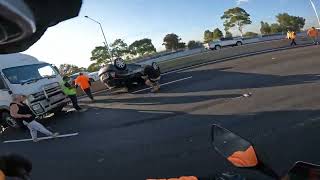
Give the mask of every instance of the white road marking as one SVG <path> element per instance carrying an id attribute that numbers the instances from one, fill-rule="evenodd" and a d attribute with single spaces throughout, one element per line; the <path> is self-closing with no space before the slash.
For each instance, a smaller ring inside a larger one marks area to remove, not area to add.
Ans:
<path id="1" fill-rule="evenodd" d="M 10 143 L 25 142 L 32 141 L 32 139 L 22 139 L 18 140 L 11 140 L 5 141 L 2 143 Z M 73 133 L 69 134 L 65 134 L 59 135 L 55 138 L 59 138 L 70 137 L 79 135 L 79 133 Z M 41 137 L 37 139 L 39 140 L 43 140 L 54 139 L 54 138 L 49 136 L 47 137 Z"/>
<path id="2" fill-rule="evenodd" d="M 166 83 L 160 84 L 160 86 L 164 86 L 170 84 L 182 81 L 189 79 L 190 79 L 193 77 L 191 76 L 184 78 L 172 81 Z M 142 92 L 148 90 L 152 89 L 151 88 L 150 86 L 149 88 L 147 88 L 139 90 L 132 92 L 132 94 L 139 93 L 137 92 Z"/>
<path id="3" fill-rule="evenodd" d="M 160 114 L 172 114 L 175 112 L 163 111 L 137 111 L 143 113 L 147 113 Z"/>

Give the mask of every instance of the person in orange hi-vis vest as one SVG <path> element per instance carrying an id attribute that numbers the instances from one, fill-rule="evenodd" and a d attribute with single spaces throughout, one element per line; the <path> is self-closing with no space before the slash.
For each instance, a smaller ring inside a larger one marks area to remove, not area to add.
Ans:
<path id="1" fill-rule="evenodd" d="M 313 28 L 308 29 L 307 34 L 312 40 L 315 45 L 319 44 L 318 39 L 318 35 L 319 35 L 318 31 L 315 27 L 311 27 Z"/>
<path id="2" fill-rule="evenodd" d="M 79 75 L 75 80 L 75 84 L 79 86 L 80 86 L 80 87 L 87 95 L 93 102 L 94 98 L 91 91 L 91 85 L 90 81 L 88 77 L 82 73 L 79 73 Z"/>
<path id="3" fill-rule="evenodd" d="M 287 34 L 287 39 L 290 39 L 291 40 L 291 44 L 290 45 L 292 46 L 297 45 L 295 41 L 296 37 L 296 33 L 293 31 L 288 31 Z"/>

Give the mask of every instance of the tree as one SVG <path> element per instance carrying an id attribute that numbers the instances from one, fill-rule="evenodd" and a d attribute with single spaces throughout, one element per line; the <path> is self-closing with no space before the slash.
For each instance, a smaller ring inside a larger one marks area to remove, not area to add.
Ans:
<path id="1" fill-rule="evenodd" d="M 233 37 L 232 33 L 228 31 L 226 31 L 225 38 L 228 38 Z"/>
<path id="2" fill-rule="evenodd" d="M 236 26 L 242 35 L 243 35 L 243 28 L 244 26 L 252 23 L 252 22 L 250 19 L 250 14 L 249 14 L 243 9 L 239 7 L 235 7 L 237 8 L 228 9 L 228 10 L 224 12 L 224 14 L 221 18 L 222 20 L 226 20 L 224 22 L 225 29 L 228 30 L 231 28 Z"/>
<path id="3" fill-rule="evenodd" d="M 187 45 L 188 49 L 194 49 L 198 48 L 203 47 L 202 43 L 198 41 L 190 40 L 192 41 L 189 41 Z"/>
<path id="4" fill-rule="evenodd" d="M 96 61 L 95 62 L 100 65 L 101 64 L 107 64 L 109 61 L 110 63 L 111 57 L 107 50 L 105 46 L 98 46 L 91 52 L 91 56 L 90 60 L 92 61 Z"/>
<path id="5" fill-rule="evenodd" d="M 270 25 L 266 22 L 261 21 L 261 26 L 260 30 L 261 34 L 266 35 L 271 33 L 271 29 Z"/>
<path id="6" fill-rule="evenodd" d="M 297 16 L 292 16 L 287 13 L 281 13 L 276 16 L 276 17 L 279 24 L 283 31 L 287 31 L 289 30 L 293 31 L 300 32 L 303 27 L 304 27 L 305 23 L 305 18 Z"/>
<path id="7" fill-rule="evenodd" d="M 164 37 L 163 41 L 165 42 L 162 44 L 166 46 L 164 47 L 168 50 L 177 50 L 179 48 L 185 48 L 185 43 L 181 42 L 180 43 L 181 39 L 178 35 L 177 35 L 173 33 L 169 34 L 168 34 Z"/>
<path id="8" fill-rule="evenodd" d="M 81 72 L 83 69 L 78 67 L 78 66 L 70 64 L 61 64 L 59 68 L 60 73 L 63 75 L 71 75 L 75 73 Z"/>
<path id="9" fill-rule="evenodd" d="M 179 42 L 178 45 L 178 49 L 182 49 L 186 48 L 186 43 L 183 42 Z"/>
<path id="10" fill-rule="evenodd" d="M 100 69 L 100 65 L 97 63 L 93 63 L 89 65 L 87 69 L 88 72 L 95 72 L 99 70 Z"/>
<path id="11" fill-rule="evenodd" d="M 223 37 L 223 33 L 222 32 L 219 28 L 215 28 L 217 29 L 214 29 L 213 34 L 213 39 L 219 39 Z"/>
<path id="12" fill-rule="evenodd" d="M 254 37 L 258 36 L 258 33 L 252 32 L 247 32 L 242 36 L 247 37 Z"/>
<path id="13" fill-rule="evenodd" d="M 204 33 L 204 41 L 205 43 L 209 43 L 209 42 L 213 41 L 213 32 L 209 31 L 211 30 L 206 30 Z"/>
<path id="14" fill-rule="evenodd" d="M 274 23 L 270 25 L 270 29 L 272 34 L 282 32 L 283 31 L 282 27 L 278 24 L 276 23 Z"/>
<path id="15" fill-rule="evenodd" d="M 122 57 L 129 52 L 128 49 L 128 45 L 124 42 L 125 41 L 121 39 L 117 39 L 111 44 L 110 48 L 111 46 L 111 51 L 113 56 L 118 57 Z"/>
<path id="16" fill-rule="evenodd" d="M 151 39 L 144 38 L 144 39 L 139 40 L 135 41 L 129 46 L 129 50 L 131 54 L 136 55 L 142 56 L 146 54 L 156 53 L 156 49 L 152 43 Z"/>

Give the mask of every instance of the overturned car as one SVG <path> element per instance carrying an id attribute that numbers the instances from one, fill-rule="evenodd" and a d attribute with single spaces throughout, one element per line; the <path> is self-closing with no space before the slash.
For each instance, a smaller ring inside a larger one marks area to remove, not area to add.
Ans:
<path id="1" fill-rule="evenodd" d="M 114 62 L 105 66 L 100 69 L 98 74 L 101 81 L 104 84 L 110 89 L 119 88 L 125 88 L 132 89 L 132 88 L 137 86 L 142 85 L 145 83 L 145 69 L 147 66 L 151 66 L 160 77 L 161 72 L 159 67 L 157 63 L 153 62 L 149 64 L 133 64 L 135 63 L 130 64 L 126 64 L 124 60 L 120 58 L 116 58 Z"/>

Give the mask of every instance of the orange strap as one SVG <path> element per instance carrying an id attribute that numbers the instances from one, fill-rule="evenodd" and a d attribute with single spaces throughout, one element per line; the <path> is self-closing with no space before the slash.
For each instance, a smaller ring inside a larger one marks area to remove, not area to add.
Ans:
<path id="1" fill-rule="evenodd" d="M 238 151 L 234 153 L 230 156 L 228 158 L 229 161 L 234 165 L 238 167 L 253 167 L 257 165 L 258 163 L 258 161 L 254 150 L 252 146 L 250 146 L 247 150 L 243 151 Z"/>
<path id="2" fill-rule="evenodd" d="M 0 180 L 5 180 L 5 175 L 0 169 Z"/>

